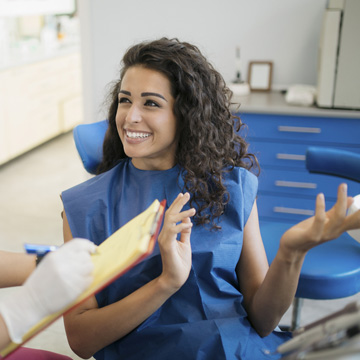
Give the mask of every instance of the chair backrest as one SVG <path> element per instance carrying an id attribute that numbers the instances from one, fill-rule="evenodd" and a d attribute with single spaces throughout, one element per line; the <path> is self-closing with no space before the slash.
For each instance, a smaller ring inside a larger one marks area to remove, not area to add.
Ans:
<path id="1" fill-rule="evenodd" d="M 308 147 L 306 154 L 306 167 L 309 172 L 325 174 L 336 176 L 360 182 L 360 154 L 351 151 L 322 147 Z"/>
<path id="2" fill-rule="evenodd" d="M 104 120 L 98 122 L 85 124 L 81 124 L 76 126 L 73 131 L 73 135 L 76 147 L 85 168 L 87 172 L 91 174 L 95 174 L 97 168 L 101 161 L 103 153 L 102 147 L 106 131 L 108 127 L 108 120 Z"/>

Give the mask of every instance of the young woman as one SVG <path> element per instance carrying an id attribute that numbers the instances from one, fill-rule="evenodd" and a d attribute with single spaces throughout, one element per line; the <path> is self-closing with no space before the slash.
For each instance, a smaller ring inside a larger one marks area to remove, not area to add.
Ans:
<path id="1" fill-rule="evenodd" d="M 348 198 L 345 184 L 340 186 L 336 206 L 326 213 L 323 194 L 317 197 L 315 216 L 295 226 L 283 235 L 277 255 L 269 268 L 260 234 L 256 203 L 257 177 L 248 170 L 256 168 L 256 158 L 247 152 L 247 142 L 233 131 L 236 120 L 239 129 L 242 123 L 230 113 L 230 92 L 222 78 L 194 45 L 164 38 L 159 40 L 137 44 L 126 51 L 119 80 L 114 83 L 109 106 L 109 126 L 104 143 L 104 157 L 97 176 L 63 193 L 65 242 L 73 236 L 86 237 L 99 244 L 121 226 L 149 206 L 154 199 L 166 199 L 170 206 L 159 239 L 159 245 L 150 257 L 64 319 L 70 345 L 79 356 L 87 358 L 93 355 L 97 359 L 266 359 L 279 357 L 274 353 L 277 346 L 290 338 L 290 334 L 276 330 L 279 321 L 293 300 L 301 267 L 307 251 L 318 244 L 336 237 L 348 228 L 360 226 L 360 213 L 346 217 L 346 210 L 352 200 Z M 179 220 L 185 226 L 193 215 L 194 225 L 191 230 L 191 255 L 189 239 L 190 228 L 177 228 Z M 182 232 L 181 240 L 177 242 L 175 233 Z"/>

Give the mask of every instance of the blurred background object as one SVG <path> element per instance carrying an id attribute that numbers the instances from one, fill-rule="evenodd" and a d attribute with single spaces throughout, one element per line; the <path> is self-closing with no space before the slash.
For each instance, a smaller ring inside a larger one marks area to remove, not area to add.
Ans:
<path id="1" fill-rule="evenodd" d="M 0 0 L 0 164 L 3 164 L 23 154 L 63 133 L 69 131 L 77 124 L 83 121 L 80 39 L 79 19 L 77 12 L 77 4 L 75 0 L 29 0 L 25 1 L 17 0 Z"/>

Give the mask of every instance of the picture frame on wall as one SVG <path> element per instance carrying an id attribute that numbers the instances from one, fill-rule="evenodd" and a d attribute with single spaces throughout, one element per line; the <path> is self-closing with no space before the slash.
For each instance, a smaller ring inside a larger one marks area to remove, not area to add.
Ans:
<path id="1" fill-rule="evenodd" d="M 248 81 L 251 91 L 270 91 L 271 89 L 272 79 L 273 63 L 270 61 L 249 61 L 248 77 Z"/>

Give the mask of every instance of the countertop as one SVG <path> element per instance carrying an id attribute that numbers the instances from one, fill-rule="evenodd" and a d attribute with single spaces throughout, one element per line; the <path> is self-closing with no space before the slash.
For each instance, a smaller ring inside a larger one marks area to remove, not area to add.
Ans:
<path id="1" fill-rule="evenodd" d="M 234 95 L 232 99 L 233 102 L 232 111 L 240 113 L 257 113 L 276 114 L 287 115 L 310 116 L 328 117 L 351 118 L 360 119 L 360 110 L 329 109 L 319 108 L 315 106 L 297 106 L 286 103 L 284 95 L 280 92 L 253 92 L 248 95 L 242 96 Z"/>

